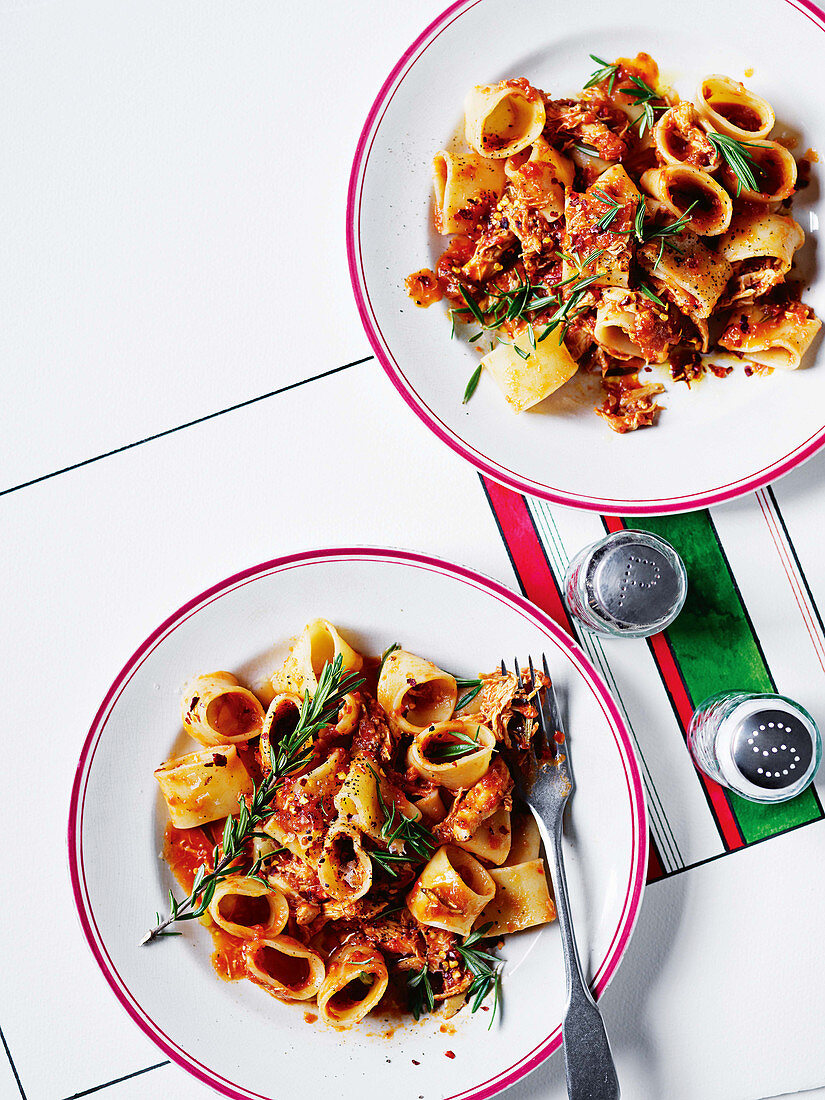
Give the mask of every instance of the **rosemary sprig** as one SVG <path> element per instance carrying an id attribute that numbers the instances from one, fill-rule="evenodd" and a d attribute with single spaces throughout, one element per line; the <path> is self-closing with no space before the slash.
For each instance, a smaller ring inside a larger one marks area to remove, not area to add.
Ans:
<path id="1" fill-rule="evenodd" d="M 396 642 L 386 648 L 381 657 L 376 678 L 380 679 L 385 662 L 391 654 L 401 648 L 400 643 Z"/>
<path id="2" fill-rule="evenodd" d="M 368 853 L 371 859 L 386 872 L 393 877 L 397 877 L 398 872 L 394 865 L 401 863 L 410 864 L 410 857 L 404 854 L 381 849 L 374 849 Z"/>
<path id="3" fill-rule="evenodd" d="M 485 327 L 484 317 L 478 305 L 462 284 L 460 290 L 461 294 L 467 305 L 468 310 L 479 324 L 483 327 Z"/>
<path id="4" fill-rule="evenodd" d="M 629 78 L 633 87 L 623 87 L 619 90 L 634 99 L 634 106 L 642 108 L 638 117 L 633 121 L 632 125 L 639 125 L 639 138 L 643 137 L 647 129 L 652 129 L 655 124 L 655 110 L 663 108 L 660 95 L 644 81 L 633 74 Z"/>
<path id="5" fill-rule="evenodd" d="M 480 362 L 473 372 L 466 386 L 461 404 L 466 404 L 473 396 L 477 388 L 482 372 L 482 365 Z M 476 337 L 471 338 L 472 341 L 478 338 L 484 333 L 479 333 Z"/>
<path id="6" fill-rule="evenodd" d="M 598 150 L 591 146 L 580 143 L 572 143 L 571 147 L 583 154 L 592 157 L 600 157 Z"/>
<path id="7" fill-rule="evenodd" d="M 688 207 L 680 218 L 670 224 L 643 230 L 642 241 L 660 239 L 660 246 L 653 270 L 655 271 L 661 261 L 664 251 L 666 240 L 681 233 L 690 220 L 691 213 L 699 200 L 695 200 Z M 676 252 L 681 251 L 671 242 L 671 246 Z"/>
<path id="8" fill-rule="evenodd" d="M 741 142 L 729 136 L 713 131 L 708 131 L 707 136 L 717 153 L 722 157 L 733 173 L 737 180 L 736 196 L 739 197 L 743 185 L 751 191 L 760 192 L 760 187 L 756 176 L 764 174 L 756 162 L 748 146 L 765 147 L 761 142 Z"/>
<path id="9" fill-rule="evenodd" d="M 408 1002 L 410 1010 L 415 1020 L 419 1019 L 422 1014 L 432 1012 L 435 1004 L 433 991 L 428 972 L 426 966 L 417 972 L 409 972 L 407 980 L 408 990 Z"/>
<path id="10" fill-rule="evenodd" d="M 462 731 L 451 731 L 451 741 L 434 744 L 428 748 L 428 756 L 437 763 L 445 763 L 451 760 L 458 759 L 478 749 L 478 740 L 481 727 L 477 727 L 474 738 Z"/>
<path id="11" fill-rule="evenodd" d="M 578 316 L 581 311 L 576 309 L 588 287 L 599 278 L 598 273 L 584 278 L 578 278 L 568 298 L 560 304 L 538 339 L 540 343 L 549 336 L 557 327 L 561 324 L 561 340 L 566 336 L 570 323 Z"/>
<path id="12" fill-rule="evenodd" d="M 494 990 L 494 1000 L 489 1029 L 497 1012 L 500 996 L 502 963 L 496 956 L 475 946 L 478 942 L 486 937 L 493 924 L 488 923 L 471 932 L 461 946 L 457 947 L 457 952 L 473 975 L 473 980 L 467 992 L 468 1001 L 474 997 L 471 1009 L 473 1013 L 477 1011 L 488 994 Z"/>
<path id="13" fill-rule="evenodd" d="M 633 231 L 638 241 L 642 242 L 644 239 L 644 219 L 646 211 L 646 206 L 644 198 L 640 197 L 634 219 L 634 224 Z"/>
<path id="14" fill-rule="evenodd" d="M 476 677 L 468 678 L 464 677 L 454 676 L 457 688 L 460 690 L 462 689 L 480 686 L 482 682 L 480 678 Z"/>
<path id="15" fill-rule="evenodd" d="M 638 290 L 646 297 L 661 307 L 666 308 L 665 302 L 646 284 L 641 281 L 638 288 Z"/>
<path id="16" fill-rule="evenodd" d="M 601 67 L 594 71 L 583 86 L 585 90 L 598 84 L 609 78 L 608 94 L 612 93 L 614 84 L 620 67 L 616 64 L 610 63 L 590 53 L 589 57 Z"/>
<path id="17" fill-rule="evenodd" d="M 593 194 L 603 203 L 607 204 L 609 207 L 608 211 L 596 222 L 594 228 L 601 232 L 606 231 L 610 226 L 622 207 L 623 206 L 601 189 L 594 189 Z"/>
<path id="18" fill-rule="evenodd" d="M 468 689 L 464 695 L 459 696 L 454 709 L 455 713 L 459 711 L 476 697 L 482 689 L 482 682 L 480 678 L 467 678 L 455 676 L 456 687 L 460 693 L 463 690 Z M 530 328 L 531 346 L 535 347 L 535 335 L 531 325 Z M 554 296 L 550 301 L 555 304 L 557 300 Z"/>
<path id="19" fill-rule="evenodd" d="M 480 680 L 477 685 L 468 691 L 457 700 L 454 710 L 457 712 L 461 710 L 476 698 L 476 696 L 482 691 L 482 685 Z"/>
<path id="20" fill-rule="evenodd" d="M 139 941 L 143 945 L 163 936 L 178 934 L 166 930 L 172 923 L 200 918 L 206 911 L 218 885 L 234 871 L 236 862 L 243 854 L 245 845 L 258 832 L 257 827 L 269 816 L 274 798 L 285 777 L 306 764 L 312 756 L 307 746 L 320 730 L 335 719 L 344 696 L 362 684 L 363 679 L 350 672 L 344 673 L 340 653 L 333 662 L 325 664 L 313 698 L 306 690 L 295 730 L 283 737 L 277 746 L 269 744 L 271 771 L 253 791 L 250 801 L 240 800 L 238 817 L 229 815 L 226 819 L 221 843 L 213 848 L 213 869 L 209 872 L 203 865 L 198 867 L 189 896 L 179 901 L 169 890 L 170 908 L 169 915 L 163 919 L 156 913 L 158 923 Z M 260 860 L 253 863 L 253 878 L 260 868 Z"/>
<path id="21" fill-rule="evenodd" d="M 380 807 L 385 821 L 379 831 L 389 850 L 396 842 L 401 846 L 400 856 L 408 848 L 419 861 L 427 861 L 437 846 L 428 830 L 417 821 L 400 814 L 394 804 L 391 808 L 387 806 L 381 789 L 380 778 L 372 767 L 368 765 L 376 781 L 376 790 Z M 412 861 L 410 856 L 406 856 L 407 863 Z"/>

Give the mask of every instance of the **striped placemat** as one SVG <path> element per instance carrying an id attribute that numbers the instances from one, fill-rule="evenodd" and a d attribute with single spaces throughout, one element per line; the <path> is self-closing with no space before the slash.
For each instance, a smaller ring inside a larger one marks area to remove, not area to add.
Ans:
<path id="1" fill-rule="evenodd" d="M 650 818 L 651 843 L 648 881 L 657 880 L 821 819 L 823 807 L 814 788 L 781 805 L 756 805 L 726 790 L 694 767 L 686 746 L 686 731 L 693 711 L 705 697 L 723 690 L 778 691 L 804 701 L 805 676 L 821 677 L 825 669 L 825 630 L 786 528 L 775 496 L 770 487 L 753 495 L 749 506 L 651 518 L 602 516 L 565 509 L 516 493 L 484 478 L 484 488 L 523 591 L 577 639 L 615 694 L 635 741 L 644 778 Z M 583 545 L 623 528 L 643 529 L 667 539 L 683 556 L 690 586 L 684 610 L 668 630 L 646 640 L 604 639 L 581 629 L 567 614 L 560 592 L 568 561 Z M 750 609 L 756 601 L 783 629 L 760 634 Z"/>

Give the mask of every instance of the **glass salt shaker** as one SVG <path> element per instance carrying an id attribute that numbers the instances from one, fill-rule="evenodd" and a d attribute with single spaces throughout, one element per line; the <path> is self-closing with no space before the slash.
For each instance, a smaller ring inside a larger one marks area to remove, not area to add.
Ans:
<path id="1" fill-rule="evenodd" d="M 613 533 L 581 550 L 570 562 L 564 581 L 564 599 L 569 612 L 588 630 L 607 636 L 637 638 L 649 636 L 666 628 L 681 611 L 687 594 L 687 579 L 684 564 L 672 546 L 657 536 L 639 530 L 625 530 Z"/>
<path id="2" fill-rule="evenodd" d="M 809 786 L 820 763 L 822 748 L 819 731 L 810 714 L 799 704 L 781 695 L 762 693 L 728 692 L 715 695 L 705 700 L 694 713 L 688 732 L 688 745 L 697 766 L 716 781 L 752 801 L 766 803 L 780 802 L 793 798 Z"/>

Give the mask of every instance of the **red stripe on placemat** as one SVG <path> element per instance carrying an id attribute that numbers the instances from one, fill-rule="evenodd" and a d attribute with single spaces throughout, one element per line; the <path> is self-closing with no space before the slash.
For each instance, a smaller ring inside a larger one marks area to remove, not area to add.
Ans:
<path id="1" fill-rule="evenodd" d="M 647 884 L 666 877 L 659 852 L 651 831 L 649 839 L 647 875 Z"/>
<path id="2" fill-rule="evenodd" d="M 673 653 L 664 634 L 660 633 L 648 638 L 650 648 L 666 689 L 671 699 L 684 735 L 691 721 L 694 708 Z M 708 777 L 704 772 L 697 768 L 697 772 L 705 790 L 713 815 L 716 819 L 725 847 L 730 851 L 743 847 L 745 842 L 740 828 L 723 787 Z M 618 517 L 606 516 L 602 518 L 606 529 L 611 533 L 627 528 L 626 522 Z"/>
<path id="3" fill-rule="evenodd" d="M 525 595 L 555 620 L 567 633 L 572 635 L 572 626 L 555 577 L 550 567 L 524 497 L 490 479 L 483 477 L 482 481 L 514 568 Z"/>
<path id="4" fill-rule="evenodd" d="M 660 633 L 648 639 L 653 655 L 677 714 L 682 730 L 686 734 L 694 709 L 671 649 L 664 634 Z M 723 842 L 729 851 L 744 847 L 744 839 L 723 787 L 707 776 L 704 772 L 697 768 L 697 773 L 704 787 L 722 836 Z"/>

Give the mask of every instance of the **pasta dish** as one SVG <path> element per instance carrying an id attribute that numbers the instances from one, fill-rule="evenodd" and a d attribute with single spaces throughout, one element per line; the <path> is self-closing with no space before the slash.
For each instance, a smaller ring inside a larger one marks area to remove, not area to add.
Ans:
<path id="1" fill-rule="evenodd" d="M 452 318 L 482 355 L 464 393 L 465 403 L 473 394 L 483 370 L 491 375 L 516 413 L 536 405 L 582 370 L 600 379 L 603 403 L 595 410 L 615 432 L 623 433 L 655 423 L 664 386 L 649 375 L 653 365 L 668 365 L 671 379 L 689 384 L 707 370 L 722 377 L 734 368 L 712 363 L 714 350 L 747 360 L 746 373 L 798 368 L 821 323 L 800 299 L 801 285 L 787 278 L 805 233 L 789 213 L 792 196 L 807 180 L 786 146 L 770 137 L 777 119 L 769 102 L 723 74 L 702 79 L 694 101 L 683 100 L 660 80 L 657 62 L 643 53 L 611 62 L 591 55 L 598 66 L 577 98 L 554 99 L 522 77 L 472 89 L 464 102 L 464 144 L 436 154 L 433 164 L 435 230 L 452 237 L 433 270 L 424 269 L 406 278 L 406 290 L 419 306 L 447 298 Z"/>
<path id="2" fill-rule="evenodd" d="M 535 729 L 534 687 L 503 671 L 463 680 L 395 644 L 379 660 L 361 656 L 327 619 L 309 623 L 263 689 L 253 693 L 226 670 L 198 676 L 186 688 L 182 704 L 183 728 L 200 746 L 163 764 L 154 772 L 170 814 L 163 853 L 186 897 L 170 896 L 170 910 L 143 942 L 169 934 L 174 923 L 199 918 L 214 937 L 213 966 L 225 980 L 248 979 L 280 1000 L 312 1006 L 320 1019 L 338 1028 L 352 1027 L 380 1003 L 416 1017 L 436 1009 L 450 1017 L 467 1002 L 475 1012 L 490 994 L 498 1004 L 501 962 L 492 952 L 501 936 L 556 919 L 536 826 L 527 809 L 514 808 L 506 756 L 527 747 Z"/>

